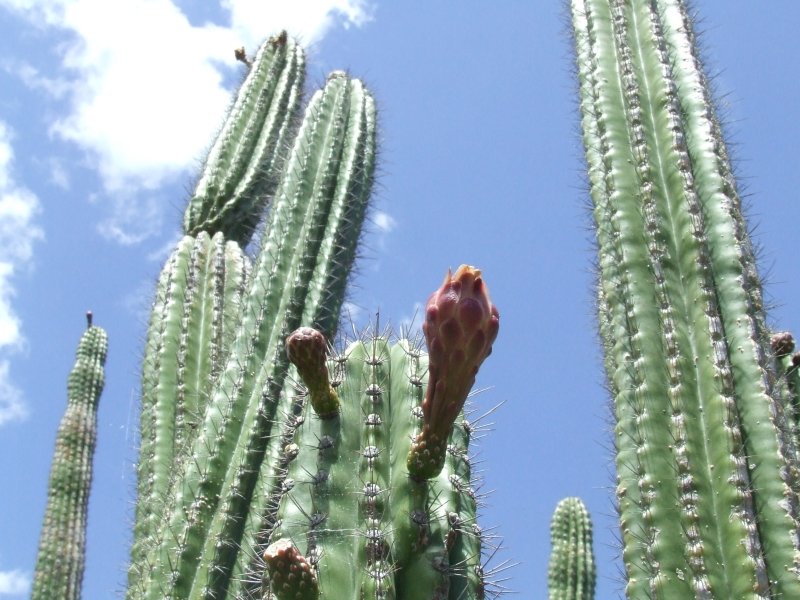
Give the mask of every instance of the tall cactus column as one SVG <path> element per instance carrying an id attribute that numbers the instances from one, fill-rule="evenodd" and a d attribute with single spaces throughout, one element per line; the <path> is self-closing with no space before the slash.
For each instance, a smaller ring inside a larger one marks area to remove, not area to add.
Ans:
<path id="1" fill-rule="evenodd" d="M 68 378 L 68 398 L 67 407 L 58 429 L 49 482 L 48 501 L 40 538 L 31 596 L 33 600 L 76 600 L 80 597 L 85 558 L 87 512 L 92 475 L 92 464 L 97 435 L 97 407 L 104 383 L 104 368 L 107 352 L 107 336 L 104 330 L 91 324 L 91 312 L 87 316 L 89 326 L 82 336 L 78 346 L 75 364 Z"/>
<path id="2" fill-rule="evenodd" d="M 776 397 L 759 282 L 730 166 L 695 47 L 690 19 L 681 1 L 572 0 L 572 10 L 581 98 L 582 126 L 597 228 L 600 330 L 606 353 L 606 365 L 615 403 L 618 488 L 628 595 L 633 598 L 800 598 L 796 451 L 787 432 L 782 400 Z"/>

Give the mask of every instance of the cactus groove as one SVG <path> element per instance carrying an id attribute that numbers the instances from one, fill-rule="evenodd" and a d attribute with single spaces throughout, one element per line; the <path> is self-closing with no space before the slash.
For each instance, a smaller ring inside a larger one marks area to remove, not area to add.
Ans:
<path id="1" fill-rule="evenodd" d="M 727 154 L 695 45 L 692 23 L 682 2 L 675 0 L 632 2 L 620 0 L 572 0 L 584 140 L 598 244 L 600 330 L 606 353 L 606 365 L 615 403 L 618 489 L 628 596 L 632 598 L 800 598 L 796 451 L 788 432 L 782 401 L 777 392 L 755 260 Z"/>
<path id="2" fill-rule="evenodd" d="M 49 482 L 47 507 L 41 532 L 31 595 L 32 600 L 76 600 L 80 598 L 85 559 L 87 513 L 92 476 L 92 464 L 97 435 L 97 407 L 104 383 L 104 366 L 107 354 L 108 340 L 104 330 L 91 324 L 91 313 L 87 313 L 88 328 L 82 336 L 77 349 L 76 361 L 69 375 L 67 407 L 58 429 Z"/>

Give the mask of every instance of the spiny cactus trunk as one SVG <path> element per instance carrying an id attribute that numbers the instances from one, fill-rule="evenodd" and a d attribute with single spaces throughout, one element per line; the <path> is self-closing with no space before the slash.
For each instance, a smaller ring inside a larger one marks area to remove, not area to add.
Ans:
<path id="1" fill-rule="evenodd" d="M 558 503 L 554 512 L 551 523 L 551 551 L 548 575 L 548 600 L 594 600 L 596 573 L 592 545 L 592 526 L 588 511 L 580 498 L 565 498 Z"/>
<path id="2" fill-rule="evenodd" d="M 328 362 L 340 407 L 335 414 L 316 415 L 303 388 L 293 399 L 304 408 L 297 419 L 292 443 L 284 447 L 286 467 L 272 505 L 278 508 L 265 563 L 253 560 L 251 598 L 261 597 L 260 578 L 266 567 L 270 592 L 264 597 L 285 600 L 298 598 L 482 599 L 485 585 L 481 568 L 481 534 L 475 523 L 476 503 L 468 461 L 469 426 L 460 416 L 452 426 L 448 456 L 441 471 L 430 479 L 416 480 L 409 475 L 407 464 L 414 434 L 423 428 L 421 406 L 428 375 L 428 356 L 407 339 L 391 345 L 384 338 L 369 338 L 355 342 Z M 286 542 L 296 554 L 295 560 L 311 565 L 314 582 L 287 578 Z"/>
<path id="3" fill-rule="evenodd" d="M 139 470 L 139 501 L 127 598 L 231 598 L 252 555 L 265 499 L 262 471 L 270 474 L 273 464 L 261 465 L 280 435 L 288 365 L 283 348 L 284 335 L 304 322 L 334 335 L 367 206 L 375 164 L 375 107 L 371 96 L 360 83 L 337 71 L 310 101 L 278 182 L 253 268 L 240 251 L 244 240 L 239 218 L 263 207 L 263 190 L 253 193 L 248 178 L 272 171 L 260 149 L 275 122 L 289 123 L 291 108 L 284 107 L 268 118 L 260 104 L 277 78 L 285 89 L 289 58 L 284 57 L 284 68 L 264 66 L 293 44 L 283 35 L 268 41 L 252 62 L 249 74 L 209 159 L 187 214 L 188 237 L 181 242 L 162 273 L 146 348 L 143 382 L 142 445 Z M 234 130 L 261 140 L 252 148 L 240 148 Z M 291 74 L 295 82 L 303 78 L 296 48 Z M 260 99 L 253 104 L 248 97 L 257 93 Z"/>
<path id="4" fill-rule="evenodd" d="M 800 598 L 796 451 L 788 433 L 782 401 L 776 397 L 758 277 L 731 169 L 695 46 L 690 19 L 681 1 L 572 0 L 572 9 L 581 93 L 581 113 L 598 242 L 600 330 L 606 353 L 606 365 L 615 403 L 618 489 L 628 593 L 630 598 Z"/>
<path id="5" fill-rule="evenodd" d="M 470 428 L 461 411 L 481 362 L 489 355 L 499 327 L 499 314 L 490 299 L 480 271 L 464 265 L 429 298 L 423 327 L 430 357 L 406 339 L 392 346 L 384 337 L 371 337 L 354 343 L 326 366 L 324 336 L 305 327 L 287 337 L 287 353 L 295 366 L 293 373 L 306 387 L 290 398 L 287 438 L 281 438 L 281 460 L 273 471 L 272 498 L 266 505 L 275 513 L 262 520 L 270 525 L 262 563 L 258 552 L 249 572 L 248 598 L 260 597 L 259 582 L 266 567 L 271 598 L 279 600 L 353 599 L 476 600 L 485 596 L 486 581 L 481 562 L 482 535 L 475 522 L 477 509 L 468 456 Z"/>
<path id="6" fill-rule="evenodd" d="M 104 368 L 107 352 L 107 336 L 104 330 L 90 324 L 78 345 L 76 361 L 68 380 L 68 404 L 57 433 L 54 456 L 50 474 L 47 506 L 41 533 L 31 596 L 32 600 L 78 600 L 81 596 L 81 585 L 84 570 L 88 500 L 92 477 L 92 462 L 97 438 L 97 407 L 104 383 Z"/>

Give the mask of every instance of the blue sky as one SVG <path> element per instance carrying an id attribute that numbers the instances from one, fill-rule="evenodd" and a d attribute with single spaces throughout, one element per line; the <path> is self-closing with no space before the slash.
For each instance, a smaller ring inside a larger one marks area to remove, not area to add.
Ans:
<path id="1" fill-rule="evenodd" d="M 0 597 L 25 598 L 35 556 L 55 431 L 64 408 L 66 379 L 88 308 L 111 336 L 106 388 L 101 401 L 84 586 L 86 599 L 114 597 L 123 589 L 133 499 L 138 368 L 152 286 L 173 241 L 195 172 L 241 74 L 231 50 L 243 44 L 251 49 L 273 31 L 286 26 L 309 47 L 309 90 L 319 85 L 330 70 L 343 68 L 364 79 L 377 98 L 381 116 L 382 159 L 371 224 L 350 297 L 353 320 L 360 327 L 376 313 L 398 326 L 410 320 L 449 267 L 467 263 L 481 267 L 502 317 L 499 337 L 479 376 L 478 410 L 504 403 L 491 417 L 493 433 L 481 441 L 478 456 L 488 492 L 482 525 L 495 526 L 506 542 L 494 562 L 516 561 L 506 585 L 524 597 L 545 597 L 550 515 L 559 498 L 583 496 L 594 518 L 599 598 L 616 597 L 620 587 L 607 398 L 594 325 L 592 247 L 565 11 L 563 2 L 393 2 L 342 0 L 273 3 L 237 0 L 199 3 L 176 0 L 0 0 L 0 469 L 7 487 L 0 496 Z M 800 220 L 800 124 L 792 107 L 800 106 L 798 75 L 800 3 L 793 1 L 696 0 L 708 69 L 714 76 L 759 246 L 774 326 L 799 332 L 796 228 Z"/>

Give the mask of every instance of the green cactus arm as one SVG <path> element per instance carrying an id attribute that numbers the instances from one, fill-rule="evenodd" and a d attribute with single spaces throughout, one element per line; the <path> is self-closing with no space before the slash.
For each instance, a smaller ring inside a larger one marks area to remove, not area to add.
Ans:
<path id="1" fill-rule="evenodd" d="M 68 398 L 67 407 L 57 432 L 54 456 L 49 479 L 48 500 L 40 538 L 31 596 L 35 600 L 53 599 L 76 600 L 80 598 L 85 559 L 86 529 L 89 494 L 92 477 L 92 463 L 97 437 L 97 407 L 104 383 L 104 365 L 106 360 L 108 343 L 105 330 L 91 325 L 91 317 L 89 312 L 89 326 L 79 342 L 75 364 L 68 377 Z"/>
<path id="2" fill-rule="evenodd" d="M 256 54 L 223 126 L 210 150 L 193 196 L 190 200 L 184 216 L 184 232 L 196 236 L 201 230 L 213 234 L 221 230 L 228 240 L 237 241 L 243 248 L 247 245 L 261 218 L 265 207 L 278 182 L 282 158 L 291 140 L 298 115 L 305 73 L 304 54 L 300 46 L 284 32 L 265 41 Z"/>
<path id="3" fill-rule="evenodd" d="M 250 262 L 235 242 L 226 242 L 220 232 L 212 237 L 202 231 L 197 237 L 185 236 L 178 244 L 165 265 L 160 276 L 145 348 L 145 359 L 143 363 L 140 450 L 137 472 L 138 486 L 129 585 L 134 585 L 139 576 L 139 570 L 161 522 L 165 500 L 182 452 L 196 435 L 209 387 L 221 368 L 231 342 L 231 333 L 238 316 Z"/>
<path id="4" fill-rule="evenodd" d="M 694 142 L 723 146 L 717 127 L 698 129 L 689 113 L 703 103 L 703 114 L 712 114 L 694 61 L 680 54 L 690 47 L 688 20 L 679 29 L 671 15 L 678 3 L 634 3 L 577 0 L 572 3 L 581 90 L 582 116 L 599 245 L 601 335 L 610 357 L 606 359 L 617 414 L 618 486 L 629 596 L 715 594 L 734 597 L 768 597 L 770 587 L 793 595 L 798 580 L 791 567 L 796 559 L 796 499 L 790 491 L 796 476 L 788 466 L 781 411 L 770 392 L 764 358 L 760 297 L 752 269 L 752 254 L 741 220 L 731 182 L 720 176 L 715 189 L 708 172 L 719 172 L 720 154 L 693 147 Z M 749 470 L 747 456 L 758 456 Z"/>
<path id="5" fill-rule="evenodd" d="M 558 503 L 554 512 L 551 523 L 551 551 L 548 574 L 548 596 L 550 600 L 593 600 L 595 591 L 596 573 L 592 545 L 592 526 L 588 511 L 580 498 L 565 498 Z"/>
<path id="6" fill-rule="evenodd" d="M 379 383 L 369 383 L 384 378 L 377 372 L 385 368 L 376 361 L 369 365 L 370 352 L 364 344 L 356 343 L 345 350 L 346 361 L 336 379 L 341 381 L 336 387 L 343 400 L 338 414 L 332 418 L 320 418 L 307 409 L 294 442 L 288 446 L 295 455 L 291 461 L 279 512 L 279 525 L 273 533 L 272 542 L 282 538 L 292 540 L 311 561 L 318 566 L 321 597 L 359 598 L 360 579 L 366 564 L 353 562 L 359 547 L 367 544 L 368 518 L 360 507 L 365 485 L 381 470 L 389 455 L 367 444 L 367 431 L 375 428 L 367 425 L 364 416 L 365 404 L 372 404 L 376 397 L 370 394 L 371 389 L 380 390 Z M 373 356 L 386 357 L 386 342 L 380 341 Z M 370 406 L 369 411 L 381 410 Z M 365 479 L 365 470 L 371 472 Z"/>

